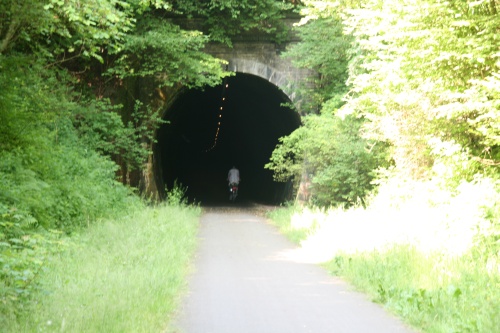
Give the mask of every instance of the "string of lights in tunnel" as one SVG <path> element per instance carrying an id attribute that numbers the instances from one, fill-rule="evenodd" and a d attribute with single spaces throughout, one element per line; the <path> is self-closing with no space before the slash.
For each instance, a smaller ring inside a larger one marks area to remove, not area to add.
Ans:
<path id="1" fill-rule="evenodd" d="M 221 127 L 223 110 L 224 110 L 224 103 L 226 100 L 226 90 L 228 89 L 229 85 L 226 79 L 224 79 L 221 97 L 221 100 L 218 114 L 217 119 L 217 126 L 215 134 L 213 143 L 211 147 L 205 150 L 205 152 L 208 152 L 214 149 L 217 145 L 220 131 Z"/>

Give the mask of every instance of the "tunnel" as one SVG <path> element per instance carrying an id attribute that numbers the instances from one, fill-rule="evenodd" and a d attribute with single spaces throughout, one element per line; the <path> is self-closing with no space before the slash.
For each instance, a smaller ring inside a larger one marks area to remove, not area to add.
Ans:
<path id="1" fill-rule="evenodd" d="M 275 182 L 271 171 L 264 168 L 281 137 L 288 135 L 300 126 L 300 115 L 283 103 L 290 105 L 290 100 L 286 94 L 270 82 L 255 75 L 238 73 L 226 79 L 218 86 L 201 89 L 187 89 L 181 92 L 165 113 L 165 123 L 158 130 L 154 152 L 160 183 L 170 190 L 176 184 L 184 188 L 189 202 L 204 205 L 228 205 L 228 193 L 227 175 L 230 168 L 234 166 L 240 170 L 241 180 L 236 204 L 241 203 L 281 204 L 289 199 L 292 192 L 291 183 Z"/>

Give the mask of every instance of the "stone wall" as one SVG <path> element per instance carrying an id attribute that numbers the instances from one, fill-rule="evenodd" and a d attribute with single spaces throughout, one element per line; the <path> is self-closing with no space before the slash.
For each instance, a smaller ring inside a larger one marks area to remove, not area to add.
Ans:
<path id="1" fill-rule="evenodd" d="M 313 71 L 295 68 L 290 60 L 281 58 L 280 54 L 287 45 L 278 45 L 274 43 L 266 41 L 254 41 L 246 42 L 240 41 L 234 43 L 232 48 L 220 44 L 207 46 L 205 51 L 214 56 L 228 61 L 227 70 L 235 72 L 256 75 L 272 83 L 281 89 L 300 112 L 302 103 L 305 97 L 298 94 L 297 85 L 313 75 Z"/>

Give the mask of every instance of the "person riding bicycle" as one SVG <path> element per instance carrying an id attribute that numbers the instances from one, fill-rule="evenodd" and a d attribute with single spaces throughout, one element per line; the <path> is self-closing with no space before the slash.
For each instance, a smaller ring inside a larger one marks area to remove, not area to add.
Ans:
<path id="1" fill-rule="evenodd" d="M 229 185 L 230 191 L 235 185 L 237 189 L 237 187 L 240 181 L 240 174 L 238 169 L 234 166 L 229 170 L 227 179 L 229 183 Z M 232 197 L 234 198 L 235 196 L 230 196 L 230 200 Z M 235 193 L 234 193 L 235 195 L 237 194 Z"/>

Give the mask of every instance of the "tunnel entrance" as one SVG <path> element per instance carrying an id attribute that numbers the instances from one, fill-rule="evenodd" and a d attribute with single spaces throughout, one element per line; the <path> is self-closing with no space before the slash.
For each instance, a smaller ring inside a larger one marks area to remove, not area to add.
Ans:
<path id="1" fill-rule="evenodd" d="M 241 180 L 238 201 L 243 202 L 255 202 L 267 204 L 279 204 L 288 199 L 291 193 L 291 184 L 273 182 L 272 171 L 264 169 L 280 137 L 287 135 L 300 126 L 300 115 L 288 107 L 282 106 L 282 103 L 290 103 L 290 99 L 276 86 L 257 76 L 238 73 L 234 76 L 227 78 L 221 85 L 200 90 L 187 90 L 181 93 L 166 112 L 164 119 L 169 121 L 159 129 L 154 151 L 160 183 L 171 189 L 176 181 L 186 187 L 189 200 L 204 205 L 228 204 L 227 176 L 228 170 L 234 165 L 240 170 Z"/>

